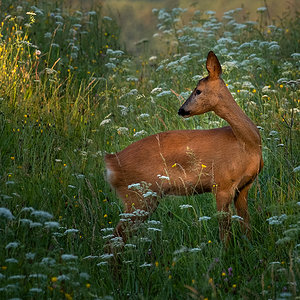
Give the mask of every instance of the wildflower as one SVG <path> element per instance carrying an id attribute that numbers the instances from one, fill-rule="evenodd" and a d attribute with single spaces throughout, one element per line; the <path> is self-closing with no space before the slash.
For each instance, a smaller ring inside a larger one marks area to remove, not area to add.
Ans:
<path id="1" fill-rule="evenodd" d="M 145 198 L 151 196 L 156 197 L 157 195 L 157 193 L 152 191 L 149 191 L 143 194 L 144 199 Z"/>
<path id="2" fill-rule="evenodd" d="M 157 267 L 159 266 L 159 262 L 157 260 L 155 263 L 156 268 Z"/>
<path id="3" fill-rule="evenodd" d="M 87 288 L 90 288 L 91 286 L 90 282 L 89 284 L 88 282 L 86 285 Z"/>
<path id="4" fill-rule="evenodd" d="M 36 254 L 34 253 L 29 252 L 25 254 L 26 259 L 31 260 L 33 260 L 34 259 Z"/>
<path id="5" fill-rule="evenodd" d="M 17 248 L 18 247 L 20 243 L 16 242 L 11 242 L 7 244 L 5 248 L 6 249 Z"/>
<path id="6" fill-rule="evenodd" d="M 243 219 L 243 218 L 237 215 L 233 215 L 231 216 L 232 220 L 238 220 L 242 221 Z"/>
<path id="7" fill-rule="evenodd" d="M 107 218 L 109 216 L 106 214 L 104 214 L 104 218 Z"/>
<path id="8" fill-rule="evenodd" d="M 66 260 L 66 261 L 70 260 L 74 260 L 78 259 L 78 256 L 77 256 L 70 254 L 64 254 L 62 255 L 61 256 L 62 260 Z"/>
<path id="9" fill-rule="evenodd" d="M 221 272 L 223 273 L 221 274 L 223 277 L 227 275 L 226 274 L 225 272 Z"/>
<path id="10" fill-rule="evenodd" d="M 140 130 L 142 131 L 137 132 L 132 136 L 137 137 L 147 134 L 145 133 L 148 133 L 144 130 Z"/>
<path id="11" fill-rule="evenodd" d="M 79 232 L 79 230 L 77 229 L 72 228 L 70 229 L 65 230 L 64 234 L 75 233 Z"/>
<path id="12" fill-rule="evenodd" d="M 283 214 L 279 216 L 274 216 L 267 219 L 267 222 L 271 225 L 278 225 L 284 223 L 282 222 L 288 218 L 286 214 Z"/>
<path id="13" fill-rule="evenodd" d="M 40 211 L 36 210 L 36 211 L 31 212 L 31 216 L 32 215 L 40 219 L 52 219 L 53 217 L 53 215 L 45 211 Z"/>
<path id="14" fill-rule="evenodd" d="M 140 268 L 149 267 L 153 266 L 151 265 L 153 264 L 149 263 L 144 262 L 144 264 L 140 265 Z"/>
<path id="15" fill-rule="evenodd" d="M 66 299 L 68 300 L 72 300 L 73 299 L 71 295 L 67 293 L 64 294 Z"/>
<path id="16" fill-rule="evenodd" d="M 171 179 L 167 176 L 164 176 L 159 174 L 156 176 L 160 179 L 164 179 L 169 180 Z"/>
<path id="17" fill-rule="evenodd" d="M 208 242 L 209 244 L 213 242 L 211 241 L 210 239 Z"/>
<path id="18" fill-rule="evenodd" d="M 235 289 L 237 286 L 238 285 L 234 284 L 231 286 Z"/>
<path id="19" fill-rule="evenodd" d="M 11 160 L 15 160 L 15 157 L 13 156 L 10 157 Z"/>
<path id="20" fill-rule="evenodd" d="M 172 168 L 177 166 L 177 164 L 175 162 L 172 166 Z"/>
<path id="21" fill-rule="evenodd" d="M 154 94 L 162 91 L 162 88 L 157 87 L 153 89 L 152 88 L 151 94 Z"/>
<path id="22" fill-rule="evenodd" d="M 203 164 L 202 165 L 201 164 L 202 168 L 206 168 L 207 166 Z"/>
<path id="23" fill-rule="evenodd" d="M 211 219 L 211 217 L 207 216 L 201 216 L 203 217 L 199 217 L 199 221 L 206 221 Z"/>
<path id="24" fill-rule="evenodd" d="M 178 206 L 182 209 L 189 208 L 193 208 L 193 206 L 188 204 L 185 204 Z"/>
<path id="25" fill-rule="evenodd" d="M 157 232 L 161 232 L 162 230 L 157 228 L 151 227 L 149 227 L 148 230 L 150 231 Z"/>
<path id="26" fill-rule="evenodd" d="M 7 218 L 5 219 L 11 220 L 15 218 L 12 214 L 9 209 L 2 207 L 0 207 L 0 217 L 3 218 Z"/>
<path id="27" fill-rule="evenodd" d="M 30 292 L 37 293 L 41 293 L 44 291 L 40 288 L 32 288 L 28 291 Z"/>
<path id="28" fill-rule="evenodd" d="M 57 222 L 53 222 L 49 221 L 51 222 L 45 222 L 44 224 L 45 228 L 49 228 L 47 229 L 54 228 L 59 228 L 60 224 Z"/>
<path id="29" fill-rule="evenodd" d="M 111 122 L 111 119 L 104 119 L 100 124 L 100 126 L 102 126 Z"/>

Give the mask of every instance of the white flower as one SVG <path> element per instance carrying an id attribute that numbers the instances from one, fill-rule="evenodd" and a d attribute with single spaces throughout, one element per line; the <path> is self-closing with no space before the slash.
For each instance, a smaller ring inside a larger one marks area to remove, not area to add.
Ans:
<path id="1" fill-rule="evenodd" d="M 146 267 L 150 267 L 153 265 L 151 263 L 147 263 L 145 262 L 144 264 L 140 265 L 141 268 Z"/>
<path id="2" fill-rule="evenodd" d="M 104 232 L 112 231 L 115 229 L 113 228 L 104 228 L 99 231 Z"/>
<path id="3" fill-rule="evenodd" d="M 100 126 L 102 126 L 111 122 L 111 119 L 104 119 L 100 124 Z"/>
<path id="4" fill-rule="evenodd" d="M 136 183 L 128 185 L 128 189 L 140 189 L 141 187 L 140 183 Z"/>
<path id="5" fill-rule="evenodd" d="M 132 136 L 137 137 L 147 134 L 148 133 L 144 130 L 142 130 L 137 132 Z"/>
<path id="6" fill-rule="evenodd" d="M 171 179 L 167 176 L 162 175 L 158 174 L 157 177 L 160 179 L 164 179 L 169 180 Z"/>
<path id="7" fill-rule="evenodd" d="M 107 260 L 108 259 L 113 257 L 115 255 L 111 254 L 104 254 L 99 257 L 99 258 Z"/>
<path id="8" fill-rule="evenodd" d="M 32 288 L 28 291 L 30 292 L 35 293 L 41 293 L 44 291 L 40 288 Z"/>
<path id="9" fill-rule="evenodd" d="M 34 259 L 36 254 L 34 253 L 29 252 L 25 254 L 26 259 L 31 260 L 33 260 Z"/>
<path id="10" fill-rule="evenodd" d="M 171 95 L 171 91 L 164 91 L 160 92 L 158 95 L 157 93 L 157 97 L 161 97 L 169 95 Z"/>
<path id="11" fill-rule="evenodd" d="M 18 247 L 20 243 L 18 242 L 11 242 L 6 245 L 5 249 L 16 248 Z"/>
<path id="12" fill-rule="evenodd" d="M 5 260 L 5 262 L 10 263 L 18 263 L 18 260 L 14 258 L 9 258 Z"/>
<path id="13" fill-rule="evenodd" d="M 143 196 L 144 198 L 152 196 L 155 197 L 157 196 L 157 193 L 152 191 L 149 191 L 143 194 Z"/>
<path id="14" fill-rule="evenodd" d="M 279 225 L 283 223 L 283 221 L 287 219 L 288 218 L 286 214 L 283 214 L 279 216 L 274 216 L 267 219 L 266 221 L 271 225 Z"/>
<path id="15" fill-rule="evenodd" d="M 188 204 L 182 204 L 184 205 L 179 205 L 180 208 L 183 209 L 189 208 L 193 208 L 193 206 Z"/>
<path id="16" fill-rule="evenodd" d="M 57 277 L 58 282 L 59 281 L 66 281 L 70 280 L 70 277 L 66 275 L 63 274 Z"/>
<path id="17" fill-rule="evenodd" d="M 243 218 L 237 215 L 233 215 L 231 216 L 232 220 L 241 220 L 239 221 L 245 220 Z"/>
<path id="18" fill-rule="evenodd" d="M 149 114 L 145 113 L 141 114 L 138 118 L 145 118 L 149 117 Z"/>
<path id="19" fill-rule="evenodd" d="M 29 275 L 29 278 L 35 278 L 42 279 L 46 280 L 47 279 L 47 275 L 38 273 L 34 274 Z"/>
<path id="20" fill-rule="evenodd" d="M 157 232 L 161 232 L 162 230 L 158 228 L 150 227 L 147 229 L 150 231 Z"/>
<path id="21" fill-rule="evenodd" d="M 295 173 L 300 171 L 300 165 L 296 167 L 293 169 L 294 174 Z"/>
<path id="22" fill-rule="evenodd" d="M 151 94 L 155 94 L 162 91 L 162 88 L 157 87 L 153 89 L 152 88 Z"/>
<path id="23" fill-rule="evenodd" d="M 53 215 L 45 211 L 40 211 L 36 210 L 36 211 L 31 212 L 31 216 L 32 215 L 40 219 L 52 219 L 53 217 Z"/>
<path id="24" fill-rule="evenodd" d="M 60 224 L 58 222 L 50 221 L 49 222 L 45 222 L 44 224 L 45 228 L 59 228 Z"/>
<path id="25" fill-rule="evenodd" d="M 199 221 L 206 221 L 211 219 L 211 217 L 207 216 L 201 216 L 203 217 L 199 217 Z"/>
<path id="26" fill-rule="evenodd" d="M 62 260 L 74 260 L 78 259 L 78 256 L 77 256 L 70 254 L 65 254 L 61 255 Z"/>
<path id="27" fill-rule="evenodd" d="M 15 218 L 12 214 L 10 210 L 4 207 L 0 207 L 0 216 L 1 218 L 5 218 L 9 220 L 11 220 Z"/>
<path id="28" fill-rule="evenodd" d="M 265 7 L 259 7 L 258 9 L 257 7 L 257 12 L 264 12 L 268 9 Z"/>
<path id="29" fill-rule="evenodd" d="M 114 237 L 114 234 L 110 234 L 103 236 L 102 239 L 109 239 Z"/>
<path id="30" fill-rule="evenodd" d="M 79 232 L 79 230 L 78 229 L 74 229 L 73 228 L 65 230 L 64 234 L 75 233 Z"/>
<path id="31" fill-rule="evenodd" d="M 121 134 L 126 134 L 128 132 L 128 128 L 126 127 L 119 127 L 117 130 L 118 133 Z"/>

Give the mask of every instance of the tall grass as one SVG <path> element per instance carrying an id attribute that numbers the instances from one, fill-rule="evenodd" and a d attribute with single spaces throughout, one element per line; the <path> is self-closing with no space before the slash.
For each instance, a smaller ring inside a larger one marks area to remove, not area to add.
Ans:
<path id="1" fill-rule="evenodd" d="M 275 24 L 269 24 L 266 8 L 259 8 L 258 15 L 262 22 L 254 23 L 241 19 L 239 9 L 226 12 L 221 20 L 216 19 L 213 12 L 202 13 L 197 11 L 189 21 L 185 22 L 185 10 L 179 9 L 154 11 L 160 23 L 156 37 L 161 43 L 160 53 L 151 57 L 131 57 L 119 49 L 117 28 L 114 21 L 98 12 L 70 13 L 46 6 L 36 7 L 29 6 L 17 7 L 13 1 L 6 11 L 1 9 L 0 48 L 0 171 L 0 294 L 2 298 L 96 298 L 100 299 L 147 298 L 193 299 L 230 298 L 295 298 L 299 291 L 299 165 L 299 51 L 300 29 L 299 18 L 285 18 Z M 233 243 L 227 250 L 219 240 L 215 202 L 212 195 L 163 198 L 158 209 L 129 242 L 118 256 L 118 263 L 112 263 L 114 258 L 106 253 L 104 247 L 122 213 L 122 205 L 104 181 L 103 156 L 105 152 L 116 152 L 144 136 L 164 130 L 212 128 L 226 124 L 212 113 L 184 120 L 176 116 L 177 109 L 202 76 L 206 76 L 205 59 L 209 50 L 214 50 L 222 62 L 224 80 L 238 103 L 261 129 L 265 167 L 250 192 L 249 206 L 253 233 L 250 242 L 243 237 L 233 212 Z"/>

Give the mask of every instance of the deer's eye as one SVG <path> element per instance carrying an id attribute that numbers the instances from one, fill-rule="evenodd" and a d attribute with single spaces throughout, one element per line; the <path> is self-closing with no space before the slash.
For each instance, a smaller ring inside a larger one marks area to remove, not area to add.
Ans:
<path id="1" fill-rule="evenodd" d="M 196 92 L 197 95 L 200 95 L 201 93 L 201 91 L 197 89 Z"/>

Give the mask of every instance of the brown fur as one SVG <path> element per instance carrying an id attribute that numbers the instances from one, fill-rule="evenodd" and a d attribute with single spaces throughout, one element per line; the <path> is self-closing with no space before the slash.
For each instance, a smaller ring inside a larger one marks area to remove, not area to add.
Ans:
<path id="1" fill-rule="evenodd" d="M 215 193 L 218 211 L 225 212 L 219 223 L 221 239 L 225 240 L 229 239 L 229 228 L 230 224 L 229 207 L 233 200 L 238 214 L 243 218 L 242 225 L 243 229 L 248 233 L 250 228 L 247 201 L 248 192 L 254 180 L 263 166 L 260 135 L 256 127 L 235 102 L 220 76 L 222 71 L 217 57 L 210 51 L 207 60 L 207 68 L 209 72 L 209 76 L 201 80 L 191 95 L 179 110 L 179 114 L 185 117 L 212 111 L 228 122 L 231 126 L 209 130 L 182 130 L 162 132 L 145 138 L 130 145 L 119 153 L 106 155 L 105 160 L 108 173 L 108 181 L 122 200 L 127 213 L 143 210 L 151 214 L 156 208 L 158 204 L 157 198 L 167 194 L 178 195 L 187 195 L 198 193 L 210 192 Z M 145 191 L 128 188 L 129 185 L 142 182 L 152 184 L 147 186 L 155 195 L 144 197 Z M 126 227 L 132 227 L 122 220 L 116 227 L 115 234 L 126 240 L 127 236 Z M 131 223 L 138 223 L 144 221 L 148 216 L 139 214 L 130 217 Z M 161 178 L 157 175 L 165 176 L 169 178 Z M 201 93 L 197 94 L 198 89 Z"/>

